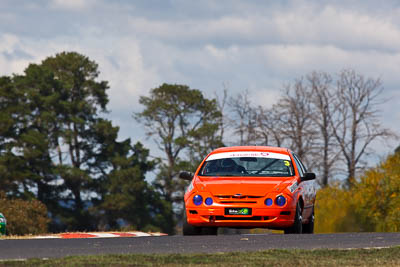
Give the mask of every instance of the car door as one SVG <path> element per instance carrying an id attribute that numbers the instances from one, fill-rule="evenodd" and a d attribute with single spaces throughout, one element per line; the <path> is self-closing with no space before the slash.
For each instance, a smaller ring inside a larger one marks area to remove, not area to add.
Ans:
<path id="1" fill-rule="evenodd" d="M 304 215 L 307 219 L 310 213 L 311 214 L 313 206 L 314 206 L 315 198 L 315 184 L 314 180 L 310 180 L 312 181 L 304 181 L 300 183 L 300 187 L 302 188 L 302 191 L 304 203 L 303 217 Z M 306 168 L 300 159 L 296 154 L 292 153 L 292 155 L 298 167 L 298 170 L 301 177 L 303 177 L 307 170 Z"/>

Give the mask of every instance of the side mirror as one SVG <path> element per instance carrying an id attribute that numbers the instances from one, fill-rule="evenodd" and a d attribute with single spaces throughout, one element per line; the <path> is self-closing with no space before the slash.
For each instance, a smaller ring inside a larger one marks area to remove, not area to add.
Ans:
<path id="1" fill-rule="evenodd" d="M 193 173 L 185 171 L 183 171 L 179 173 L 179 178 L 185 180 L 191 181 L 193 179 L 194 175 Z"/>
<path id="2" fill-rule="evenodd" d="M 301 177 L 301 182 L 306 181 L 312 180 L 316 179 L 316 177 L 315 173 L 305 173 L 303 177 Z"/>

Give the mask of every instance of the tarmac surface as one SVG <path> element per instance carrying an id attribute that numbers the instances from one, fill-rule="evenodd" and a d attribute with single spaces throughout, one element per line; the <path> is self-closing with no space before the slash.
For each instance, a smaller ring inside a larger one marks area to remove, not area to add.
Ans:
<path id="1" fill-rule="evenodd" d="M 163 236 L 104 238 L 47 239 L 4 239 L 0 240 L 0 259 L 17 259 L 62 257 L 74 255 L 124 254 L 147 254 L 192 253 L 196 254 L 201 253 L 233 252 L 238 251 L 258 251 L 270 249 L 317 249 L 321 248 L 340 249 L 365 248 L 380 248 L 385 247 L 400 246 L 400 233 L 345 233 L 341 234 L 319 234 L 285 235 L 281 234 L 231 235 L 207 236 Z"/>

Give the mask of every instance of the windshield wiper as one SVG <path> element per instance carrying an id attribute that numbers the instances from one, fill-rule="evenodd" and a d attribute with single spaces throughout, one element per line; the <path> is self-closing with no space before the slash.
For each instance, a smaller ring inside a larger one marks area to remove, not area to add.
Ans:
<path id="1" fill-rule="evenodd" d="M 269 163 L 261 169 L 254 174 L 259 174 L 260 173 L 272 165 L 277 161 L 280 159 L 275 159 Z"/>

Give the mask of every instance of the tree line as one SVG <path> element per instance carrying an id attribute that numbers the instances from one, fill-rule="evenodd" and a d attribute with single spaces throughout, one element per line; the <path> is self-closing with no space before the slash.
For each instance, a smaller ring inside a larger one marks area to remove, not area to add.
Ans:
<path id="1" fill-rule="evenodd" d="M 177 172 L 185 167 L 193 172 L 201 159 L 214 148 L 223 145 L 263 145 L 288 147 L 297 153 L 311 170 L 317 173 L 321 187 L 327 186 L 330 180 L 341 175 L 349 188 L 354 184 L 357 171 L 367 166 L 365 158 L 371 151 L 371 143 L 376 140 L 393 137 L 394 133 L 380 124 L 380 106 L 383 102 L 380 96 L 383 89 L 380 79 L 367 78 L 353 70 L 344 70 L 334 77 L 324 72 L 314 72 L 283 87 L 281 95 L 271 107 L 252 105 L 250 92 L 246 90 L 236 95 L 229 95 L 226 88 L 207 103 L 200 96 L 199 91 L 186 86 L 165 84 L 150 91 L 150 96 L 141 96 L 140 103 L 145 107 L 142 112 L 135 114 L 138 121 L 143 123 L 148 133 L 159 146 L 160 150 L 165 152 L 165 159 L 156 181 L 165 198 L 177 204 L 182 203 L 184 183 L 176 178 Z M 188 106 L 195 104 L 200 106 L 203 102 L 208 108 L 207 112 L 199 107 L 189 112 Z"/>
<path id="2" fill-rule="evenodd" d="M 255 144 L 289 147 L 298 154 L 306 164 L 307 167 L 317 173 L 319 177 L 319 184 L 323 187 L 328 185 L 331 178 L 342 176 L 348 186 L 352 186 L 357 176 L 357 171 L 366 166 L 366 156 L 372 152 L 371 145 L 374 141 L 392 138 L 396 136 L 391 130 L 383 127 L 381 123 L 381 111 L 380 107 L 384 102 L 381 96 L 383 89 L 380 79 L 368 78 L 351 70 L 346 69 L 334 76 L 323 72 L 313 72 L 283 87 L 281 96 L 272 107 L 256 106 L 252 105 L 249 99 L 249 92 L 245 91 L 227 100 L 232 111 L 228 115 L 228 121 L 232 121 L 231 126 L 239 138 L 236 143 L 244 145 Z"/>
<path id="3" fill-rule="evenodd" d="M 368 78 L 351 70 L 345 70 L 334 76 L 320 72 L 314 72 L 283 87 L 281 95 L 272 107 L 251 104 L 251 92 L 245 91 L 231 96 L 228 89 L 221 90 L 213 97 L 207 98 L 200 90 L 177 84 L 163 84 L 140 97 L 141 111 L 133 114 L 134 120 L 144 126 L 147 134 L 156 144 L 164 156 L 150 160 L 149 151 L 139 142 L 134 143 L 129 139 L 118 141 L 119 128 L 103 117 L 107 110 L 109 87 L 107 81 L 99 81 L 98 65 L 87 57 L 75 52 L 63 52 L 47 58 L 39 64 L 30 64 L 21 75 L 0 76 L 0 190 L 10 199 L 37 199 L 46 206 L 50 219 L 50 231 L 114 229 L 129 227 L 141 230 L 158 230 L 173 234 L 182 205 L 183 194 L 187 184 L 176 176 L 180 170 L 194 170 L 201 161 L 211 150 L 224 145 L 268 145 L 289 147 L 303 159 L 308 167 L 319 174 L 319 182 L 322 187 L 327 186 L 332 178 L 342 173 L 349 188 L 354 184 L 357 172 L 365 163 L 365 157 L 370 151 L 371 143 L 377 139 L 393 136 L 390 130 L 382 127 L 379 122 L 382 85 L 380 79 Z M 152 182 L 146 180 L 146 174 L 154 169 L 158 173 Z"/>
<path id="4" fill-rule="evenodd" d="M 157 162 L 149 159 L 149 151 L 140 142 L 132 143 L 130 139 L 118 141 L 119 128 L 100 115 L 107 113 L 108 93 L 109 84 L 105 81 L 98 81 L 98 65 L 85 56 L 74 52 L 64 52 L 47 58 L 39 64 L 30 64 L 21 75 L 6 76 L 0 77 L 0 190 L 4 192 L 8 199 L 38 200 L 46 205 L 50 220 L 49 231 L 103 230 L 115 229 L 125 225 L 144 230 L 170 231 L 174 226 L 164 220 L 171 211 L 170 204 L 163 200 L 155 188 L 145 181 L 146 173 L 154 169 Z"/>

